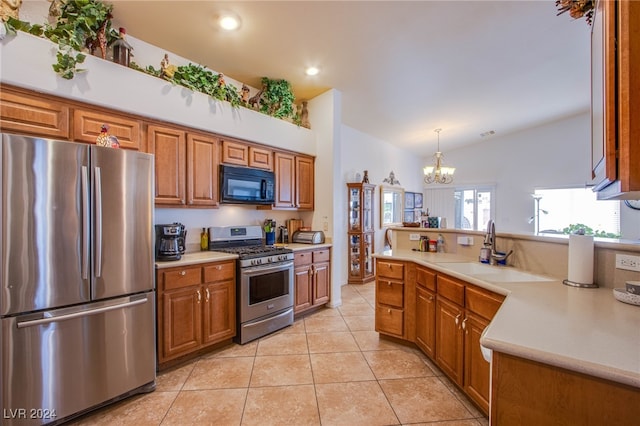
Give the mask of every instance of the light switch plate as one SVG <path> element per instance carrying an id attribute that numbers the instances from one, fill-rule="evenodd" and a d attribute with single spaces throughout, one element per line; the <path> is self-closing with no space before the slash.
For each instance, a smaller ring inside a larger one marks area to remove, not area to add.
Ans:
<path id="1" fill-rule="evenodd" d="M 420 238 L 420 234 L 411 233 L 410 235 L 409 233 L 409 240 L 412 241 L 418 241 Z"/>

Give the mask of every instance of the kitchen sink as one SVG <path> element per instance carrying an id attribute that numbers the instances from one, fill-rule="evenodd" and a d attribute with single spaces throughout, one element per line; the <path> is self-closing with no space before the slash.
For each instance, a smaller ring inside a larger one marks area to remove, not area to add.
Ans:
<path id="1" fill-rule="evenodd" d="M 447 262 L 438 263 L 438 265 L 455 272 L 471 276 L 475 278 L 490 282 L 500 283 L 505 282 L 535 282 L 554 281 L 555 279 L 518 270 L 510 267 L 492 266 L 484 264 L 472 262 L 463 262 L 457 263 Z"/>

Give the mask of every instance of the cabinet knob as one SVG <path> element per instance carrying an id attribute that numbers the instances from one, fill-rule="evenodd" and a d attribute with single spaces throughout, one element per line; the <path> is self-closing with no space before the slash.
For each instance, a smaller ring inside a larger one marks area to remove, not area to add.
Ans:
<path id="1" fill-rule="evenodd" d="M 465 316 L 465 318 L 462 322 L 461 327 L 463 330 L 466 330 L 466 323 L 467 319 Z"/>
<path id="2" fill-rule="evenodd" d="M 210 298 L 210 293 L 208 287 L 206 290 L 205 288 L 206 297 L 205 301 L 208 302 L 209 302 Z"/>
<path id="3" fill-rule="evenodd" d="M 389 280 L 387 283 L 390 288 L 392 285 L 392 284 Z"/>
<path id="4" fill-rule="evenodd" d="M 387 309 L 387 311 L 390 315 L 391 313 L 391 309 Z"/>
<path id="5" fill-rule="evenodd" d="M 221 270 L 223 268 L 221 267 L 223 266 L 220 265 L 216 266 L 217 271 L 218 270 Z"/>
<path id="6" fill-rule="evenodd" d="M 433 296 L 429 296 L 428 300 L 431 301 L 433 301 Z"/>
<path id="7" fill-rule="evenodd" d="M 455 318 L 455 324 L 458 325 L 459 323 L 459 321 L 461 314 L 458 314 Z"/>
<path id="8" fill-rule="evenodd" d="M 200 303 L 201 301 L 201 294 L 200 290 L 197 290 L 197 303 Z"/>
<path id="9" fill-rule="evenodd" d="M 180 275 L 183 276 L 187 275 L 186 274 L 186 271 L 182 270 L 184 271 L 180 271 Z"/>

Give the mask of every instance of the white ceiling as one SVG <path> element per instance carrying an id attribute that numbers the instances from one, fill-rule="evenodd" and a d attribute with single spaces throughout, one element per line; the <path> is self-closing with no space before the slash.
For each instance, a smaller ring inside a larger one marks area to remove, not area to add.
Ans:
<path id="1" fill-rule="evenodd" d="M 520 1 L 285 1 L 281 2 L 263 1 L 123 1 L 115 0 L 114 23 L 126 28 L 128 34 L 258 88 L 260 77 L 283 78 L 291 82 L 297 100 L 309 99 L 333 87 L 343 93 L 342 115 L 344 124 L 424 156 L 430 156 L 436 148 L 435 128 L 441 128 L 441 147 L 443 151 L 485 140 L 479 134 L 494 129 L 499 136 L 588 110 L 590 100 L 589 27 L 584 20 L 573 21 L 567 14 L 558 17 L 554 0 Z M 216 27 L 215 19 L 223 11 L 233 11 L 242 18 L 242 26 L 237 32 L 226 33 Z M 321 69 L 319 76 L 307 77 L 303 69 L 311 64 Z"/>

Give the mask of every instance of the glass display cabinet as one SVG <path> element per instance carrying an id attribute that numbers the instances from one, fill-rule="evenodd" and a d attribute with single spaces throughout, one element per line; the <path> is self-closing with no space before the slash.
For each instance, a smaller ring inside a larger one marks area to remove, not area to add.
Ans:
<path id="1" fill-rule="evenodd" d="M 372 256 L 374 252 L 374 226 L 373 222 L 374 216 L 374 199 L 375 185 L 364 183 L 348 183 L 348 266 L 348 283 L 355 284 L 362 284 L 374 280 L 374 262 Z"/>

